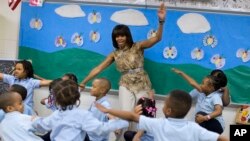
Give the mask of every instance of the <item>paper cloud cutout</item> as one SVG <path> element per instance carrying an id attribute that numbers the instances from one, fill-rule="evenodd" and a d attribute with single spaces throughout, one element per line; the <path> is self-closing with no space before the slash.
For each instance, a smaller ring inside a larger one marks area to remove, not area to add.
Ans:
<path id="1" fill-rule="evenodd" d="M 59 15 L 63 17 L 70 18 L 83 17 L 87 16 L 86 15 L 84 11 L 83 12 L 80 6 L 78 5 L 66 5 L 59 7 L 55 9 L 55 12 Z"/>
<path id="2" fill-rule="evenodd" d="M 141 12 L 137 10 L 133 9 L 128 9 L 119 11 L 113 13 L 110 19 L 113 21 L 118 23 L 121 24 L 136 26 L 141 26 L 148 25 L 148 21 L 144 14 Z"/>
<path id="3" fill-rule="evenodd" d="M 211 28 L 209 23 L 205 17 L 203 15 L 195 13 L 187 13 L 189 14 L 185 14 L 178 19 L 177 24 L 182 32 L 185 33 L 189 34 L 190 33 L 204 33 L 210 30 Z"/>

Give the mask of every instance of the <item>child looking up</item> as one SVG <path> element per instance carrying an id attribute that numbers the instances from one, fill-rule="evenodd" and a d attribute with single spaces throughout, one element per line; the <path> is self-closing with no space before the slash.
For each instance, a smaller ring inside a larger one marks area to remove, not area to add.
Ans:
<path id="1" fill-rule="evenodd" d="M 108 133 L 117 129 L 128 127 L 128 122 L 121 120 L 110 120 L 107 122 L 101 122 L 97 119 L 88 111 L 80 109 L 78 107 L 80 103 L 80 93 L 78 90 L 78 84 L 71 80 L 60 80 L 52 89 L 55 97 L 55 101 L 58 108 L 59 109 L 55 111 L 49 116 L 44 118 L 40 118 L 36 120 L 33 126 L 37 131 L 43 133 L 51 130 L 50 139 L 54 141 L 60 141 L 64 140 L 69 141 L 83 141 L 87 132 L 92 133 L 98 136 L 106 135 Z"/>
<path id="2" fill-rule="evenodd" d="M 22 101 L 24 101 L 26 99 L 27 95 L 27 89 L 24 87 L 18 84 L 14 84 L 10 87 L 9 91 L 12 92 L 17 92 L 22 97 Z M 27 104 L 23 103 L 24 105 L 24 109 L 23 114 L 32 115 L 36 114 L 35 113 L 33 109 L 29 106 Z"/>
<path id="3" fill-rule="evenodd" d="M 220 134 L 223 132 L 225 125 L 222 115 L 223 106 L 221 97 L 217 90 L 221 87 L 220 81 L 221 80 L 216 77 L 210 75 L 205 77 L 202 82 L 203 83 L 199 84 L 185 73 L 184 72 L 174 68 L 172 70 L 176 73 L 183 77 L 190 85 L 194 87 L 194 91 L 193 89 L 190 93 L 191 97 L 196 100 L 195 117 L 195 121 L 208 130 L 216 132 Z"/>
<path id="4" fill-rule="evenodd" d="M 33 78 L 34 74 L 33 68 L 31 63 L 29 61 L 23 60 L 22 61 L 18 61 L 15 65 L 14 74 L 12 75 L 0 73 L 0 80 L 4 80 L 2 81 L 10 85 L 17 84 L 24 86 L 27 90 L 27 97 L 24 101 L 24 103 L 33 108 L 34 103 L 33 100 L 34 89 L 37 88 L 39 88 L 41 86 L 47 86 L 50 84 L 51 80 L 38 80 Z"/>
<path id="5" fill-rule="evenodd" d="M 22 100 L 22 98 L 19 93 L 13 92 L 8 92 L 1 95 L 0 96 L 0 109 L 3 109 L 6 114 L 0 125 L 0 133 L 1 138 L 5 141 L 42 141 L 42 139 L 35 135 L 32 131 L 32 120 L 31 122 L 32 117 L 28 115 L 22 114 L 24 108 Z"/>
<path id="6" fill-rule="evenodd" d="M 108 109 L 99 104 L 96 104 L 96 107 L 103 112 L 108 113 L 113 115 L 130 121 L 134 121 L 139 123 L 139 129 L 144 130 L 153 134 L 155 141 L 229 141 L 228 139 L 221 135 L 217 133 L 209 131 L 195 123 L 194 122 L 185 120 L 184 118 L 190 109 L 192 104 L 192 100 L 191 96 L 187 93 L 183 91 L 179 90 L 173 90 L 166 97 L 163 109 L 164 114 L 166 118 L 152 118 L 141 115 L 140 116 L 138 111 L 142 109 L 140 105 L 135 108 L 136 113 L 127 111 L 123 111 L 111 109 Z"/>

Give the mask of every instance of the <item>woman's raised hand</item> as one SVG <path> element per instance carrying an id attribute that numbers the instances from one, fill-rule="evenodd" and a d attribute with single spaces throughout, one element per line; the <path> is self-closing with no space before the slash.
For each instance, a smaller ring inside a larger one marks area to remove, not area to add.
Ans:
<path id="1" fill-rule="evenodd" d="M 166 7 L 163 2 L 162 4 L 161 2 L 161 4 L 158 10 L 158 15 L 159 21 L 165 21 L 166 13 Z"/>

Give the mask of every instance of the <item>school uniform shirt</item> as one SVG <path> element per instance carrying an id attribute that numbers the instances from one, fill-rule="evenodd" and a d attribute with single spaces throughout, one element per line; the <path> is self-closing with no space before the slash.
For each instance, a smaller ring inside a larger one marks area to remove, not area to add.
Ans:
<path id="1" fill-rule="evenodd" d="M 51 130 L 50 139 L 53 141 L 83 141 L 86 135 L 86 132 L 91 133 L 89 132 L 96 134 L 97 136 L 101 136 L 118 129 L 128 127 L 128 122 L 124 120 L 110 120 L 107 122 L 102 122 L 97 119 L 93 116 L 91 112 L 74 107 L 74 108 L 70 110 L 71 109 L 64 110 L 66 111 L 58 110 L 54 111 L 50 116 L 44 118 L 40 118 L 35 121 L 33 125 L 37 132 L 44 133 Z"/>
<path id="2" fill-rule="evenodd" d="M 214 110 L 214 106 L 217 105 L 217 104 L 222 106 L 223 108 L 222 100 L 219 92 L 217 91 L 214 92 L 206 96 L 204 93 L 201 93 L 197 90 L 195 89 L 190 92 L 191 97 L 196 100 L 195 114 L 196 113 L 200 111 L 204 112 L 208 114 L 212 113 Z M 225 127 L 225 123 L 223 118 L 221 114 L 220 116 L 215 117 L 215 119 L 217 119 L 221 125 L 224 130 Z"/>
<path id="3" fill-rule="evenodd" d="M 1 138 L 5 141 L 43 141 L 40 137 L 36 136 L 32 131 L 33 131 L 32 126 L 32 121 L 31 119 L 32 117 L 28 115 L 22 114 L 19 112 L 15 111 L 13 112 L 7 113 L 6 112 L 5 117 L 0 124 L 0 134 Z"/>
<path id="4" fill-rule="evenodd" d="M 107 114 L 102 112 L 96 108 L 95 103 L 95 102 L 98 103 L 107 108 L 110 109 L 111 107 L 110 103 L 107 100 L 107 96 L 105 96 L 96 101 L 92 103 L 88 110 L 89 111 L 90 111 L 95 118 L 102 122 L 108 122 L 109 119 L 108 118 Z M 107 133 L 106 135 L 98 136 L 94 135 L 96 134 L 92 134 L 91 132 L 89 133 L 88 134 L 88 135 L 91 141 L 108 141 L 109 137 L 109 133 Z"/>
<path id="5" fill-rule="evenodd" d="M 24 109 L 23 114 L 30 115 L 35 115 L 35 113 L 33 109 L 34 108 L 32 108 L 26 104 L 24 102 Z"/>
<path id="6" fill-rule="evenodd" d="M 154 141 L 154 138 L 152 134 L 146 131 L 141 138 L 141 141 Z"/>
<path id="7" fill-rule="evenodd" d="M 39 88 L 40 86 L 40 80 L 39 80 L 32 78 L 23 79 L 19 79 L 12 75 L 4 74 L 3 77 L 3 82 L 10 84 L 8 85 L 18 84 L 24 86 L 27 90 L 27 96 L 25 100 L 24 99 L 24 103 L 33 108 L 34 103 L 33 98 L 34 90 L 35 88 Z"/>
<path id="8" fill-rule="evenodd" d="M 218 139 L 219 135 L 218 133 L 212 132 L 198 125 L 197 123 L 183 119 L 169 118 L 151 118 L 143 116 L 140 116 L 139 121 L 139 129 L 147 131 L 153 134 L 154 137 L 154 141 L 215 141 Z"/>
<path id="9" fill-rule="evenodd" d="M 1 108 L 0 111 L 0 122 L 4 119 L 5 113 Z"/>

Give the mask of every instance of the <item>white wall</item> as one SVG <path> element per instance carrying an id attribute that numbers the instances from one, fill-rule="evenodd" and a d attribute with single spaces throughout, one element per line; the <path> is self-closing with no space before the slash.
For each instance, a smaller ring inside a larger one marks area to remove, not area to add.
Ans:
<path id="1" fill-rule="evenodd" d="M 8 0 L 1 0 L 0 3 L 0 58 L 9 59 L 13 59 L 17 58 L 17 54 L 18 48 L 17 49 L 18 43 L 19 23 L 20 19 L 20 4 L 13 12 L 8 6 Z"/>
<path id="2" fill-rule="evenodd" d="M 11 59 L 15 59 L 17 58 L 18 44 L 18 40 L 20 9 L 20 5 L 13 11 L 8 8 L 8 5 L 7 0 L 0 0 L 0 58 Z M 40 100 L 48 95 L 48 89 L 46 88 L 42 88 L 40 89 L 35 91 L 34 102 L 35 100 L 35 109 L 39 114 L 41 116 L 45 116 L 51 113 L 50 111 L 40 104 Z M 226 128 L 223 134 L 229 137 L 229 125 L 234 123 L 235 114 L 236 108 L 235 106 L 229 106 L 224 109 L 223 114 L 226 124 Z M 94 98 L 89 95 L 89 93 L 85 92 L 81 94 L 81 103 L 80 107 L 87 109 L 87 108 L 94 99 Z M 161 110 L 163 106 L 164 102 L 163 100 L 158 100 L 157 102 L 157 106 L 158 110 L 157 113 L 157 117 L 163 117 L 162 110 Z M 111 103 L 113 107 L 118 107 L 119 105 L 118 101 L 118 97 L 115 95 L 109 95 L 109 98 Z M 193 107 L 190 112 L 187 116 L 188 119 L 191 119 L 193 110 Z"/>

